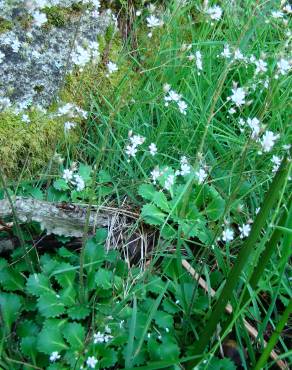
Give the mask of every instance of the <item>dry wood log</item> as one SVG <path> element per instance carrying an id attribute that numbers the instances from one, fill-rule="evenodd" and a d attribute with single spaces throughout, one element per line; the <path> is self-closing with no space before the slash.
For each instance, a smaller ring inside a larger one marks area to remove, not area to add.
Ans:
<path id="1" fill-rule="evenodd" d="M 65 203 L 53 203 L 32 198 L 16 197 L 12 201 L 14 210 L 20 223 L 26 223 L 34 221 L 38 222 L 43 230 L 48 234 L 52 234 L 70 237 L 82 237 L 83 235 L 86 218 L 87 206 Z M 89 230 L 100 227 L 107 227 L 111 222 L 112 218 L 120 214 L 129 217 L 135 218 L 138 216 L 131 212 L 109 207 L 97 207 L 93 206 L 91 211 L 89 221 Z M 0 201 L 0 219 L 14 216 L 10 202 L 6 199 Z"/>

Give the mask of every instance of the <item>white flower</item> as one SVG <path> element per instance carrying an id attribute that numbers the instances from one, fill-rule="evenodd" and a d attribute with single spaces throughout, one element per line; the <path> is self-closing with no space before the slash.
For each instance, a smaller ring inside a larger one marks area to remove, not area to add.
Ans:
<path id="1" fill-rule="evenodd" d="M 222 53 L 220 54 L 222 57 L 229 58 L 231 57 L 231 52 L 228 44 L 226 45 L 225 45 Z"/>
<path id="2" fill-rule="evenodd" d="M 262 146 L 264 152 L 269 152 L 273 147 L 275 143 L 275 142 L 279 137 L 278 133 L 276 136 L 272 131 L 266 131 L 262 138 L 260 142 Z"/>
<path id="3" fill-rule="evenodd" d="M 283 147 L 283 149 L 287 151 L 290 150 L 291 146 L 290 144 L 284 144 Z"/>
<path id="4" fill-rule="evenodd" d="M 272 11 L 271 16 L 276 19 L 283 18 L 284 15 L 283 12 L 279 11 Z"/>
<path id="5" fill-rule="evenodd" d="M 232 109 L 231 107 L 228 111 L 228 113 L 232 115 L 236 113 L 236 109 L 232 107 Z"/>
<path id="6" fill-rule="evenodd" d="M 168 96 L 165 97 L 165 101 L 173 101 L 177 102 L 181 100 L 181 95 L 174 91 L 175 90 L 171 90 L 168 92 Z"/>
<path id="7" fill-rule="evenodd" d="M 151 177 L 154 184 L 156 184 L 157 179 L 159 178 L 161 174 L 158 168 L 154 168 L 151 172 Z"/>
<path id="8" fill-rule="evenodd" d="M 256 67 L 255 74 L 264 73 L 267 71 L 267 64 L 264 60 L 260 59 L 258 60 L 256 60 L 255 63 Z"/>
<path id="9" fill-rule="evenodd" d="M 164 187 L 166 190 L 170 190 L 171 188 L 174 184 L 175 179 L 175 175 L 169 175 L 166 180 L 164 186 Z"/>
<path id="10" fill-rule="evenodd" d="M 69 169 L 65 169 L 63 173 L 63 179 L 67 182 L 72 180 L 73 176 L 73 171 Z"/>
<path id="11" fill-rule="evenodd" d="M 237 60 L 245 60 L 245 58 L 241 52 L 240 49 L 236 49 L 234 53 L 234 59 Z"/>
<path id="12" fill-rule="evenodd" d="M 157 151 L 157 147 L 155 143 L 151 143 L 149 146 L 149 150 L 151 155 L 154 156 L 156 155 Z"/>
<path id="13" fill-rule="evenodd" d="M 105 332 L 109 334 L 111 334 L 111 329 L 107 324 L 105 327 Z"/>
<path id="14" fill-rule="evenodd" d="M 67 132 L 73 128 L 76 127 L 76 122 L 72 122 L 68 121 L 64 123 L 64 128 L 65 132 Z"/>
<path id="15" fill-rule="evenodd" d="M 182 156 L 180 160 L 180 163 L 183 164 L 187 164 L 188 162 L 188 158 L 187 160 L 186 156 Z"/>
<path id="16" fill-rule="evenodd" d="M 78 110 L 77 108 L 74 104 L 70 103 L 66 103 L 66 104 L 58 108 L 58 110 L 57 115 L 61 116 L 63 115 L 67 115 L 72 118 L 76 116 L 75 111 L 79 112 L 83 111 L 79 108 Z"/>
<path id="17" fill-rule="evenodd" d="M 40 27 L 48 21 L 46 14 L 42 13 L 37 10 L 33 14 L 34 24 L 38 27 Z"/>
<path id="18" fill-rule="evenodd" d="M 228 228 L 227 228 L 223 231 L 222 236 L 222 240 L 226 242 L 232 241 L 234 238 L 234 231 L 232 229 Z"/>
<path id="19" fill-rule="evenodd" d="M 49 359 L 51 362 L 55 362 L 56 360 L 60 359 L 61 356 L 59 355 L 57 351 L 53 351 L 55 352 L 52 352 L 49 358 Z"/>
<path id="20" fill-rule="evenodd" d="M 125 148 L 127 149 L 125 150 L 127 155 L 131 157 L 135 157 L 136 156 L 137 150 L 136 146 L 132 145 L 134 146 L 129 145 Z"/>
<path id="21" fill-rule="evenodd" d="M 202 168 L 200 168 L 196 173 L 196 175 L 198 179 L 198 183 L 201 184 L 204 182 L 208 175 L 206 171 Z"/>
<path id="22" fill-rule="evenodd" d="M 141 10 L 137 10 L 135 14 L 136 14 L 137 17 L 141 16 L 142 12 Z"/>
<path id="23" fill-rule="evenodd" d="M 251 119 L 249 118 L 247 119 L 247 123 L 250 128 L 251 128 L 252 132 L 252 137 L 253 139 L 257 137 L 259 135 L 260 131 L 260 121 L 255 117 Z"/>
<path id="24" fill-rule="evenodd" d="M 189 164 L 185 163 L 182 163 L 181 165 L 181 169 L 180 174 L 181 176 L 185 176 L 189 174 L 191 172 L 191 168 Z"/>
<path id="25" fill-rule="evenodd" d="M 202 55 L 200 51 L 196 51 L 195 56 L 196 60 L 196 64 L 197 68 L 199 71 L 203 70 L 202 59 Z M 199 72 L 198 74 L 200 74 Z"/>
<path id="26" fill-rule="evenodd" d="M 75 65 L 82 67 L 83 67 L 89 62 L 91 58 L 90 51 L 86 49 L 80 45 L 77 45 L 75 50 L 72 53 L 72 57 L 71 55 L 72 61 Z"/>
<path id="27" fill-rule="evenodd" d="M 115 72 L 118 71 L 118 67 L 117 64 L 110 61 L 107 63 L 108 73 L 111 74 Z"/>
<path id="28" fill-rule="evenodd" d="M 170 91 L 171 87 L 171 85 L 167 83 L 166 82 L 163 86 L 163 90 L 166 94 L 167 93 Z"/>
<path id="29" fill-rule="evenodd" d="M 288 4 L 283 7 L 283 11 L 287 12 L 288 14 L 292 14 L 292 6 L 289 4 Z"/>
<path id="30" fill-rule="evenodd" d="M 241 226 L 239 226 L 240 236 L 241 239 L 245 238 L 243 237 L 248 237 L 249 233 L 250 233 L 251 227 L 249 224 L 244 224 Z"/>
<path id="31" fill-rule="evenodd" d="M 30 123 L 31 122 L 29 117 L 28 114 L 23 114 L 22 117 L 22 121 L 26 123 Z"/>
<path id="32" fill-rule="evenodd" d="M 94 334 L 94 344 L 101 343 L 105 342 L 104 341 L 104 334 L 100 333 L 102 332 L 98 332 Z"/>
<path id="33" fill-rule="evenodd" d="M 142 145 L 144 143 L 145 139 L 146 138 L 139 135 L 135 135 L 131 137 L 130 136 L 130 140 L 133 146 L 136 147 L 139 145 Z"/>
<path id="34" fill-rule="evenodd" d="M 186 110 L 188 106 L 182 99 L 180 102 L 179 100 L 178 104 L 177 102 L 180 113 L 184 114 L 185 116 L 186 114 Z"/>
<path id="35" fill-rule="evenodd" d="M 219 21 L 221 19 L 223 11 L 222 10 L 220 6 L 216 5 L 213 6 L 208 8 L 206 12 L 210 17 L 213 20 Z"/>
<path id="36" fill-rule="evenodd" d="M 5 54 L 4 53 L 0 51 L 0 65 L 2 63 L 5 57 Z"/>
<path id="37" fill-rule="evenodd" d="M 147 23 L 147 27 L 149 28 L 153 28 L 162 26 L 163 25 L 163 21 L 153 15 L 150 15 L 150 16 L 146 18 Z"/>
<path id="38" fill-rule="evenodd" d="M 80 191 L 84 190 L 85 186 L 85 183 L 83 179 L 80 175 L 76 174 L 74 176 L 74 180 L 71 181 L 73 185 L 77 186 L 76 187 L 76 190 L 79 191 Z"/>
<path id="39" fill-rule="evenodd" d="M 94 369 L 95 367 L 98 362 L 98 360 L 93 356 L 89 357 L 88 356 L 86 363 L 88 367 Z"/>
<path id="40" fill-rule="evenodd" d="M 230 97 L 231 99 L 238 107 L 244 104 L 245 104 L 245 98 L 246 94 L 243 88 L 233 88 L 232 91 L 232 95 Z"/>
<path id="41" fill-rule="evenodd" d="M 114 337 L 108 334 L 104 334 L 100 332 L 98 332 L 94 334 L 94 344 L 102 343 L 106 343 Z M 111 332 L 111 331 L 107 325 L 105 329 L 105 330 L 108 329 L 110 330 L 107 332 Z"/>
<path id="42" fill-rule="evenodd" d="M 273 164 L 273 168 L 272 171 L 273 173 L 277 172 L 278 168 L 279 169 L 281 162 L 282 159 L 279 157 L 275 155 L 274 154 L 271 160 Z"/>
<path id="43" fill-rule="evenodd" d="M 289 61 L 282 58 L 283 59 L 280 59 L 277 63 L 278 70 L 281 75 L 285 75 L 289 72 L 290 68 L 290 63 Z"/>

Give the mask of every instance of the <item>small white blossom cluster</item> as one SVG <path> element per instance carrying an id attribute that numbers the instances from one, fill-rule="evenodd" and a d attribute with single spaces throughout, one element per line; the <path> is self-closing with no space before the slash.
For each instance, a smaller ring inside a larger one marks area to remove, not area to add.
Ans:
<path id="1" fill-rule="evenodd" d="M 88 64 L 91 60 L 96 63 L 100 55 L 99 50 L 99 46 L 98 42 L 94 41 L 90 41 L 85 45 L 79 45 L 81 44 L 76 45 L 72 53 L 72 62 L 82 70 L 86 64 Z"/>
<path id="2" fill-rule="evenodd" d="M 165 190 L 170 191 L 175 183 L 177 178 L 180 176 L 185 177 L 193 172 L 196 178 L 198 184 L 203 184 L 208 175 L 206 171 L 203 166 L 194 172 L 186 156 L 182 156 L 180 160 L 180 169 L 175 171 L 171 168 L 166 166 L 162 170 L 157 166 L 152 170 L 150 174 L 151 180 L 156 185 L 158 180 Z"/>
<path id="3" fill-rule="evenodd" d="M 163 87 L 163 89 L 166 94 L 165 98 L 164 96 L 165 105 L 166 107 L 169 106 L 169 103 L 172 102 L 176 103 L 181 114 L 186 115 L 186 111 L 188 107 L 187 103 L 183 100 L 182 95 L 173 90 L 169 84 L 165 84 Z"/>
<path id="4" fill-rule="evenodd" d="M 221 7 L 217 5 L 215 5 L 210 7 L 205 11 L 208 17 L 210 18 L 212 26 L 213 25 L 215 20 L 217 22 L 220 21 L 222 17 L 223 11 Z"/>
<path id="5" fill-rule="evenodd" d="M 146 18 L 147 26 L 150 30 L 160 27 L 162 27 L 164 23 L 162 19 L 159 18 L 152 14 Z M 151 30 L 148 34 L 148 36 L 150 39 L 153 35 L 152 31 Z"/>
<path id="6" fill-rule="evenodd" d="M 138 150 L 138 147 L 144 143 L 145 139 L 146 138 L 139 135 L 133 135 L 133 137 L 131 131 L 129 134 L 129 139 L 131 144 L 127 145 L 125 150 L 126 154 L 130 157 L 135 157 Z"/>
<path id="7" fill-rule="evenodd" d="M 196 51 L 195 54 L 190 54 L 188 57 L 188 59 L 192 61 L 193 60 L 195 60 L 197 71 L 198 69 L 198 75 L 200 75 L 200 74 L 203 69 L 202 55 L 200 51 Z"/>
<path id="8" fill-rule="evenodd" d="M 231 242 L 234 238 L 234 231 L 230 227 L 226 227 L 223 231 L 222 236 L 222 240 L 225 242 Z M 250 223 L 246 223 L 248 224 L 244 224 L 238 227 L 240 234 L 240 238 L 242 239 L 248 237 L 250 233 L 251 229 Z M 248 221 L 251 222 L 253 221 Z"/>
<path id="9" fill-rule="evenodd" d="M 260 139 L 260 134 L 264 131 L 264 127 L 261 127 L 259 119 L 255 117 L 252 118 L 248 118 L 245 123 L 245 121 L 241 118 L 239 119 L 240 129 L 242 131 L 244 130 L 245 124 L 251 131 L 251 138 L 255 140 L 261 145 L 263 153 L 264 152 L 270 152 L 275 144 L 276 140 L 281 136 L 278 134 L 276 134 L 271 131 L 267 130 L 263 134 Z M 258 153 L 261 154 L 261 152 Z"/>
<path id="10" fill-rule="evenodd" d="M 53 116 L 61 117 L 65 116 L 65 117 L 70 119 L 70 120 L 71 121 L 66 121 L 64 124 L 64 128 L 65 134 L 73 128 L 76 127 L 77 123 L 71 120 L 71 119 L 78 118 L 88 119 L 88 114 L 87 112 L 76 105 L 72 103 L 67 103 L 59 107 L 57 111 Z"/>
<path id="11" fill-rule="evenodd" d="M 108 77 L 112 74 L 118 71 L 118 67 L 116 63 L 109 61 L 107 64 L 107 66 L 108 72 L 106 76 Z"/>
<path id="12" fill-rule="evenodd" d="M 72 165 L 71 169 L 64 169 L 62 178 L 68 183 L 69 183 L 77 189 L 75 190 L 80 191 L 84 190 L 85 186 L 85 182 L 83 178 L 77 173 L 76 172 L 76 166 L 74 163 L 73 166 Z"/>
<path id="13" fill-rule="evenodd" d="M 89 368 L 94 369 L 96 366 L 98 362 L 98 360 L 93 356 L 89 356 L 87 359 L 86 364 L 88 367 Z"/>
<path id="14" fill-rule="evenodd" d="M 93 339 L 94 344 L 103 343 L 108 343 L 113 337 L 113 336 L 109 334 L 111 333 L 104 333 L 98 332 L 94 334 Z"/>
<path id="15" fill-rule="evenodd" d="M 52 352 L 49 358 L 50 362 L 54 362 L 61 358 L 61 357 L 57 351 L 53 351 L 55 352 Z"/>

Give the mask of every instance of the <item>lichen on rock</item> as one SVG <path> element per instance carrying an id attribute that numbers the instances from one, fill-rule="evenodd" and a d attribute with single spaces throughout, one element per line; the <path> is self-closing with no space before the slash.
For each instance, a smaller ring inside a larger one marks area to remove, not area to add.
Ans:
<path id="1" fill-rule="evenodd" d="M 6 175 L 13 176 L 26 166 L 30 173 L 34 173 L 42 167 L 53 155 L 56 144 L 64 135 L 64 122 L 68 118 L 67 127 L 81 121 L 78 117 L 69 110 L 63 114 L 58 113 L 58 108 L 66 103 L 73 103 L 77 106 L 83 103 L 75 95 L 70 93 L 75 88 L 68 85 L 70 73 L 73 77 L 72 81 L 76 80 L 75 76 L 82 76 L 84 71 L 94 70 L 100 60 L 100 56 L 98 39 L 102 38 L 108 28 L 114 21 L 112 13 L 108 11 L 99 14 L 99 0 L 85 0 L 81 2 L 76 0 L 0 0 L 0 164 Z M 1 24 L 6 27 L 1 32 Z M 84 111 L 78 107 L 79 113 Z"/>

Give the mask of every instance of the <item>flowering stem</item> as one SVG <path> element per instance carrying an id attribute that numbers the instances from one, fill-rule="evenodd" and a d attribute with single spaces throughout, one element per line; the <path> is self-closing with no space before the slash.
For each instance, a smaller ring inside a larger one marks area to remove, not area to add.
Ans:
<path id="1" fill-rule="evenodd" d="M 267 220 L 270 212 L 277 199 L 280 192 L 285 182 L 288 171 L 287 158 L 284 158 L 278 171 L 275 176 L 263 202 L 263 205 L 255 220 L 249 236 L 243 244 L 241 248 L 235 263 L 227 278 L 225 285 L 212 312 L 204 331 L 199 338 L 194 347 L 195 348 L 194 355 L 202 355 L 212 336 L 224 312 L 226 305 L 231 299 L 235 288 L 239 280 L 241 274 L 247 263 L 256 243 Z M 195 366 L 200 360 L 195 360 L 189 363 L 191 366 Z"/>

